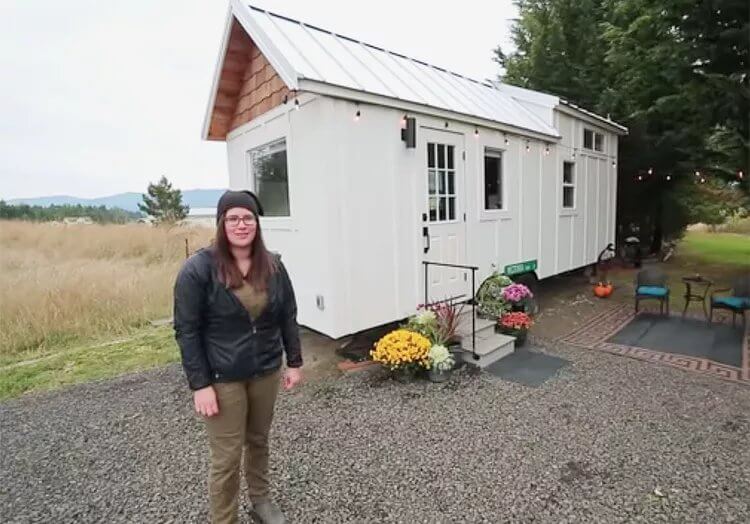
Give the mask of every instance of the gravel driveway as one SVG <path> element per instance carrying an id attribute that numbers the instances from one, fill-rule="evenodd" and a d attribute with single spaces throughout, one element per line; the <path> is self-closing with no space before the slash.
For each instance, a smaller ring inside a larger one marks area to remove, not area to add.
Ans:
<path id="1" fill-rule="evenodd" d="M 573 363 L 538 389 L 464 373 L 445 386 L 420 383 L 405 385 L 383 380 L 377 370 L 312 384 L 280 397 L 272 439 L 275 494 L 291 522 L 692 522 L 750 522 L 750 388 L 643 362 L 577 349 L 557 347 L 549 351 Z M 207 457 L 202 424 L 191 415 L 190 401 L 178 366 L 0 403 L 0 522 L 205 522 L 208 514 L 205 487 Z"/>

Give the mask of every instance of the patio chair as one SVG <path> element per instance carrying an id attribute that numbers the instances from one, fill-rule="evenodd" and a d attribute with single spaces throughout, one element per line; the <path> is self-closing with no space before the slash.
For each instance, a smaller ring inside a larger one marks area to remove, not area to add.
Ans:
<path id="1" fill-rule="evenodd" d="M 660 270 L 656 268 L 648 268 L 640 271 L 636 274 L 635 291 L 635 308 L 636 314 L 639 310 L 639 304 L 641 300 L 653 299 L 660 301 L 660 313 L 664 314 L 664 309 L 669 316 L 669 288 L 667 284 L 667 276 Z"/>
<path id="2" fill-rule="evenodd" d="M 711 295 L 710 306 L 709 322 L 712 321 L 714 309 L 724 309 L 732 312 L 732 324 L 734 327 L 737 314 L 742 314 L 744 323 L 744 312 L 750 309 L 750 273 L 736 279 L 733 283 L 733 288 L 715 290 Z M 717 294 L 731 292 L 730 295 L 720 296 Z"/>

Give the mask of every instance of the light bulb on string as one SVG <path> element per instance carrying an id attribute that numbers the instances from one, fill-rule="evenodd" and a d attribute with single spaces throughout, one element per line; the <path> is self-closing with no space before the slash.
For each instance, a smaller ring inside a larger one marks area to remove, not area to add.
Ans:
<path id="1" fill-rule="evenodd" d="M 701 176 L 700 171 L 696 170 L 695 172 L 695 176 L 698 177 L 700 177 Z"/>
<path id="2" fill-rule="evenodd" d="M 641 181 L 643 180 L 643 176 L 639 174 L 637 178 L 639 180 L 637 181 Z"/>
<path id="3" fill-rule="evenodd" d="M 667 181 L 670 181 L 671 179 L 671 175 L 667 175 L 666 178 Z"/>
<path id="4" fill-rule="evenodd" d="M 706 181 L 705 177 L 701 177 L 700 182 L 701 184 L 702 182 L 702 184 L 706 182 Z"/>
<path id="5" fill-rule="evenodd" d="M 742 180 L 744 178 L 744 174 L 742 170 L 740 170 L 737 175 L 740 180 Z"/>
<path id="6" fill-rule="evenodd" d="M 652 175 L 653 173 L 653 168 L 650 167 L 648 170 L 648 175 Z"/>

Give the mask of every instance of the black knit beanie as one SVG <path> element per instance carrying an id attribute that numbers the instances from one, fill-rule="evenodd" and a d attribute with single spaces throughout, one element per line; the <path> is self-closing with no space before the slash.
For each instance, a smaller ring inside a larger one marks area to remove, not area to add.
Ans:
<path id="1" fill-rule="evenodd" d="M 236 191 L 228 190 L 220 198 L 217 205 L 216 214 L 217 223 L 227 210 L 237 207 L 247 209 L 257 216 L 263 216 L 263 209 L 257 196 L 249 190 Z"/>

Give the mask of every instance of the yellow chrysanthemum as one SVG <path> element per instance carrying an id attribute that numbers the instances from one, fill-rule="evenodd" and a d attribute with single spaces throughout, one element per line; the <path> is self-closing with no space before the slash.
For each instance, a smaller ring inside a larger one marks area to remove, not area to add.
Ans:
<path id="1" fill-rule="evenodd" d="M 431 344 L 427 338 L 417 333 L 404 329 L 398 329 L 389 333 L 382 338 L 375 344 L 375 348 L 371 352 L 372 359 L 392 369 L 397 369 L 400 367 L 411 364 L 420 366 L 425 368 L 429 366 L 429 361 L 428 354 Z"/>

